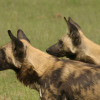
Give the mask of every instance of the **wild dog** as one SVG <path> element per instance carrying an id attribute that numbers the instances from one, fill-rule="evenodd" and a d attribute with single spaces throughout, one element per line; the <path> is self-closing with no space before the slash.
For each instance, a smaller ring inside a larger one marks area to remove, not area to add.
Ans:
<path id="1" fill-rule="evenodd" d="M 39 50 L 32 46 L 29 42 L 29 40 L 21 30 L 19 30 L 17 34 L 17 38 L 14 36 L 13 35 L 10 30 L 8 32 L 11 39 L 11 42 L 4 46 L 0 48 L 0 71 L 8 69 L 10 69 L 14 70 L 17 76 L 18 80 L 24 84 L 24 85 L 29 86 L 35 83 L 37 83 L 40 87 L 41 91 L 40 92 L 41 100 L 99 100 L 100 98 L 100 66 L 93 65 L 80 62 L 76 61 L 59 59 L 53 56 Z"/>
<path id="2" fill-rule="evenodd" d="M 50 47 L 46 50 L 49 54 L 59 57 L 63 57 L 65 56 L 70 59 L 72 60 L 76 60 L 81 61 L 87 63 L 96 64 L 100 64 L 100 46 L 97 44 L 96 44 L 87 38 L 83 33 L 80 26 L 69 17 L 68 20 L 64 17 L 65 20 L 68 26 L 68 33 L 61 37 L 58 42 Z"/>

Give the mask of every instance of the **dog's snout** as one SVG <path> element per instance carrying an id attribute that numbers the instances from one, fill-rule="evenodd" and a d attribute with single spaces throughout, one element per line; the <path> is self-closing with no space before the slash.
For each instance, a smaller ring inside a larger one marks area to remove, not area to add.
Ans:
<path id="1" fill-rule="evenodd" d="M 50 50 L 49 51 L 49 47 L 46 51 L 48 54 Z"/>

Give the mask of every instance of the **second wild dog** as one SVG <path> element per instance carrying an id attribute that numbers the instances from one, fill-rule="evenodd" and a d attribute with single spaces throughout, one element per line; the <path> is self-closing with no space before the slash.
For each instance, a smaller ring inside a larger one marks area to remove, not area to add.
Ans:
<path id="1" fill-rule="evenodd" d="M 68 27 L 68 31 L 69 29 L 68 33 L 67 33 L 59 39 L 59 41 L 55 44 L 51 46 L 46 50 L 49 54 L 59 57 L 63 57 L 65 56 L 72 60 L 76 60 L 81 61 L 87 63 L 96 64 L 100 64 L 100 46 L 97 44 L 96 44 L 87 38 L 83 33 L 79 25 L 76 23 L 69 17 L 68 20 L 65 18 L 64 18 L 67 23 Z"/>

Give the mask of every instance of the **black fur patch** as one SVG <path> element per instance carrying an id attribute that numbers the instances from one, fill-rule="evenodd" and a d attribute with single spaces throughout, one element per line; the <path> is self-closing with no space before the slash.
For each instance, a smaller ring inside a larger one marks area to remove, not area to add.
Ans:
<path id="1" fill-rule="evenodd" d="M 2 49 L 0 49 L 0 59 L 4 60 L 6 55 L 4 50 Z"/>
<path id="2" fill-rule="evenodd" d="M 75 59 L 77 55 L 76 53 L 72 53 L 70 50 L 70 52 L 66 52 L 66 57 L 67 57 L 72 60 L 76 60 Z"/>
<path id="3" fill-rule="evenodd" d="M 50 84 L 54 85 L 54 87 L 61 87 L 59 86 L 63 83 L 60 81 L 60 79 L 62 72 L 63 67 L 65 63 L 63 63 L 62 67 L 55 70 L 51 72 L 51 74 L 45 76 L 42 81 L 43 84 L 42 85 L 45 83 L 49 85 Z M 58 58 L 57 61 L 60 61 Z M 53 69 L 52 68 L 52 70 L 53 70 Z M 49 82 L 49 80 L 50 80 L 50 81 Z"/>
<path id="4" fill-rule="evenodd" d="M 50 79 L 51 77 L 51 83 L 53 83 L 58 82 L 62 73 L 62 68 L 61 68 L 54 70 L 52 73 Z"/>
<path id="5" fill-rule="evenodd" d="M 36 82 L 38 82 L 39 78 L 37 73 L 30 67 L 29 69 L 24 67 L 23 67 L 20 69 L 19 70 L 17 73 L 16 71 L 17 77 L 20 81 L 21 82 L 25 84 L 23 85 L 27 85 L 25 86 L 33 84 Z"/>
<path id="6" fill-rule="evenodd" d="M 71 39 L 72 37 L 72 42 L 74 46 L 79 46 L 81 44 L 81 40 L 80 33 L 79 34 L 78 30 L 76 30 L 72 29 L 71 31 L 70 29 L 70 34 L 69 35 Z"/>
<path id="7" fill-rule="evenodd" d="M 0 71 L 4 70 L 9 69 L 9 66 L 6 60 L 6 55 L 4 49 L 0 49 Z"/>
<path id="8" fill-rule="evenodd" d="M 69 75 L 69 77 L 67 79 L 66 85 L 64 85 L 62 86 L 64 90 L 65 91 L 66 91 L 67 98 L 68 100 L 72 100 L 76 99 L 72 96 L 77 95 L 81 98 L 83 98 L 83 99 L 82 100 L 84 100 L 84 98 L 84 97 L 81 96 L 81 90 L 85 90 L 87 93 L 87 90 L 91 89 L 92 91 L 90 92 L 94 93 L 95 89 L 94 91 L 94 86 L 96 85 L 98 81 L 95 82 L 95 80 L 100 80 L 100 74 L 96 73 L 94 76 L 91 71 L 86 69 L 85 71 L 84 69 L 84 73 L 79 75 L 79 76 L 75 78 L 74 75 L 75 77 L 75 72 Z M 72 86 L 73 86 L 77 87 L 78 85 L 78 89 L 76 89 L 72 90 Z"/>

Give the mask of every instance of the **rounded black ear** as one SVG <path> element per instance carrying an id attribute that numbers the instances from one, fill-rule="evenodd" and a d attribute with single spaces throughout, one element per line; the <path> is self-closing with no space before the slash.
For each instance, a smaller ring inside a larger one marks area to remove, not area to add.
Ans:
<path id="1" fill-rule="evenodd" d="M 73 21 L 71 17 L 68 17 L 68 22 L 69 22 L 79 29 L 81 29 L 81 28 L 77 23 Z"/>
<path id="2" fill-rule="evenodd" d="M 67 23 L 68 22 L 65 16 L 64 19 Z"/>
<path id="3" fill-rule="evenodd" d="M 14 37 L 11 31 L 12 30 L 8 30 L 8 34 L 12 41 L 15 41 L 16 39 L 16 37 Z"/>
<path id="4" fill-rule="evenodd" d="M 69 16 L 68 20 L 64 17 L 65 20 L 68 26 L 69 34 L 70 38 L 71 38 L 74 45 L 77 46 L 81 43 L 81 39 L 79 31 L 80 27 L 79 25 L 78 27 L 78 23 L 77 25 Z"/>
<path id="5" fill-rule="evenodd" d="M 22 42 L 17 38 L 14 36 L 10 30 L 8 30 L 9 37 L 11 38 L 12 42 L 12 49 L 15 57 L 18 57 L 20 60 L 24 55 L 24 50 L 25 52 L 24 47 L 24 46 Z"/>
<path id="6" fill-rule="evenodd" d="M 70 28 L 74 29 L 73 28 L 78 30 L 82 28 L 75 22 L 70 18 L 72 17 L 68 17 L 68 21 L 65 16 L 64 18 L 68 26 L 68 28 L 72 29 Z"/>
<path id="7" fill-rule="evenodd" d="M 21 29 L 20 28 L 17 32 L 17 38 L 20 39 L 24 39 L 30 43 L 30 40 L 29 40 Z"/>
<path id="8" fill-rule="evenodd" d="M 12 34 L 11 30 L 8 30 L 8 33 L 12 41 L 12 43 L 16 46 L 14 47 L 22 48 L 23 47 L 23 43 Z"/>

